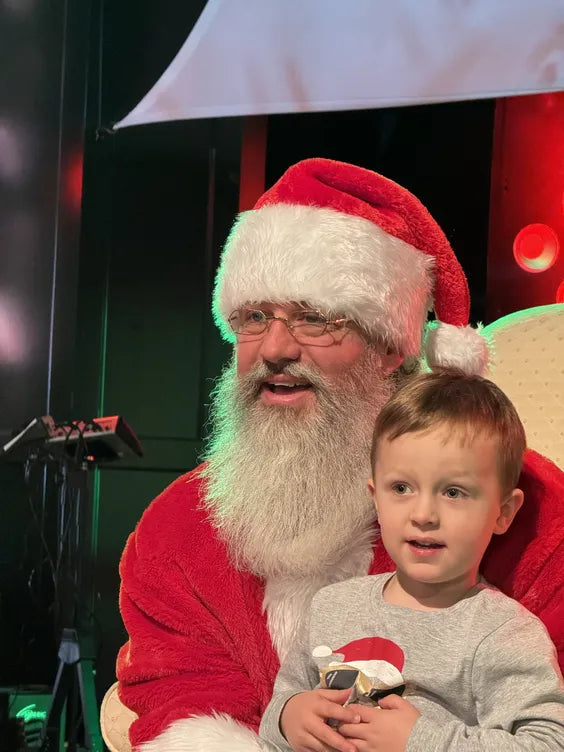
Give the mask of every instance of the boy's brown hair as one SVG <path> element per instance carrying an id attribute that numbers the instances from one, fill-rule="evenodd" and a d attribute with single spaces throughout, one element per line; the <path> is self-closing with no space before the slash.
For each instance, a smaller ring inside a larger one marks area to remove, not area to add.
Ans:
<path id="1" fill-rule="evenodd" d="M 371 454 L 371 466 L 374 473 L 378 444 L 382 438 L 393 440 L 407 433 L 424 431 L 440 424 L 463 430 L 466 437 L 471 438 L 474 432 L 484 432 L 498 438 L 498 460 L 501 486 L 504 494 L 517 486 L 526 444 L 525 431 L 515 408 L 507 396 L 493 382 L 478 376 L 469 376 L 457 371 L 443 370 L 435 372 L 420 374 L 411 378 L 397 391 L 383 408 L 377 419 L 373 435 Z"/>

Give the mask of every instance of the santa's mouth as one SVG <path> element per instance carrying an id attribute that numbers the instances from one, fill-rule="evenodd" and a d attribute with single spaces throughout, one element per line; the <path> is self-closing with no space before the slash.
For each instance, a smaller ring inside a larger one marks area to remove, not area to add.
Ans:
<path id="1" fill-rule="evenodd" d="M 312 389 L 312 385 L 308 383 L 283 383 L 263 382 L 263 388 L 274 394 L 287 395 Z"/>

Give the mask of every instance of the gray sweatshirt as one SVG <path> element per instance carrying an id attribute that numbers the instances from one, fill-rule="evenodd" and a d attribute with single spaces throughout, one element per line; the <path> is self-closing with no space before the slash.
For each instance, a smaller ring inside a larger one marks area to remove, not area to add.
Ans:
<path id="1" fill-rule="evenodd" d="M 401 675 L 411 689 L 407 699 L 422 713 L 409 736 L 406 752 L 532 752 L 564 750 L 564 683 L 557 662 L 556 651 L 542 623 L 518 603 L 485 583 L 477 587 L 474 593 L 448 608 L 431 611 L 419 611 L 387 603 L 382 597 L 383 587 L 392 574 L 360 577 L 323 588 L 314 596 L 309 614 L 276 679 L 273 696 L 261 722 L 260 735 L 274 749 L 286 751 L 291 749 L 279 730 L 280 713 L 288 699 L 297 693 L 315 688 L 319 683 L 319 668 L 332 662 L 352 663 L 366 673 L 386 677 L 390 684 Z"/>

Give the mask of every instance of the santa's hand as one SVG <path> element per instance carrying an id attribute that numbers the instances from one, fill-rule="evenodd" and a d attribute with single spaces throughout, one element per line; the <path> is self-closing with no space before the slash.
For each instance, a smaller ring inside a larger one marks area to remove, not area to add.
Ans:
<path id="1" fill-rule="evenodd" d="M 408 701 L 392 693 L 379 701 L 380 708 L 372 708 L 361 706 L 356 708 L 361 718 L 361 724 L 343 724 L 339 729 L 339 733 L 354 743 L 358 752 L 404 752 L 411 731 L 420 715 L 419 711 Z"/>
<path id="2" fill-rule="evenodd" d="M 280 729 L 294 752 L 324 752 L 335 749 L 339 752 L 357 752 L 356 747 L 326 723 L 330 719 L 347 723 L 350 728 L 361 721 L 357 706 L 342 707 L 350 694 L 350 689 L 340 690 L 322 690 L 318 689 L 294 695 L 285 705 L 280 716 Z"/>

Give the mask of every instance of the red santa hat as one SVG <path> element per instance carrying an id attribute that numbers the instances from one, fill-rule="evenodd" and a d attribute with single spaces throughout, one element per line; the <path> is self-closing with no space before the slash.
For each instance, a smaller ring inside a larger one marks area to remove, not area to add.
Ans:
<path id="1" fill-rule="evenodd" d="M 236 221 L 223 252 L 214 290 L 213 312 L 225 340 L 235 340 L 226 320 L 242 304 L 301 302 L 330 314 L 352 318 L 369 334 L 383 338 L 406 358 L 424 353 L 430 366 L 454 367 L 473 374 L 487 372 L 488 345 L 475 329 L 468 326 L 469 296 L 466 278 L 444 233 L 419 200 L 405 188 L 372 171 L 341 162 L 318 158 L 302 161 L 289 168 L 276 184 L 259 199 L 253 210 L 241 213 Z M 434 310 L 436 320 L 426 331 L 427 311 Z"/>
<path id="2" fill-rule="evenodd" d="M 373 636 L 354 640 L 341 647 L 332 650 L 330 647 L 323 645 L 315 647 L 312 652 L 313 657 L 320 658 L 336 655 L 342 656 L 343 663 L 353 664 L 357 662 L 365 662 L 377 660 L 385 661 L 401 672 L 404 665 L 404 654 L 402 649 L 393 641 L 377 636 Z"/>
<path id="3" fill-rule="evenodd" d="M 377 679 L 389 686 L 397 686 L 403 683 L 402 673 L 404 665 L 404 654 L 402 649 L 393 641 L 376 636 L 357 639 L 333 650 L 325 645 L 318 646 L 312 650 L 312 656 L 316 659 L 339 658 L 340 664 L 333 660 L 328 666 L 345 664 L 363 672 L 365 676 L 371 679 Z"/>
<path id="4" fill-rule="evenodd" d="M 334 651 L 343 655 L 343 659 L 345 663 L 353 663 L 359 661 L 384 660 L 392 665 L 400 672 L 403 670 L 404 662 L 404 654 L 401 648 L 397 644 L 390 640 L 379 637 L 367 637 L 352 641 Z"/>

